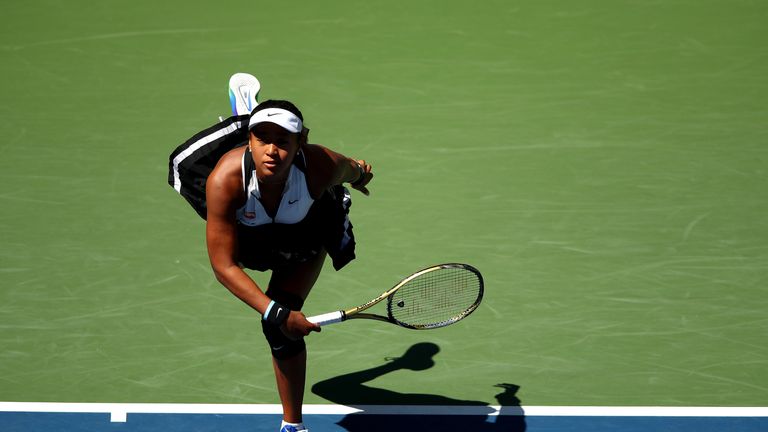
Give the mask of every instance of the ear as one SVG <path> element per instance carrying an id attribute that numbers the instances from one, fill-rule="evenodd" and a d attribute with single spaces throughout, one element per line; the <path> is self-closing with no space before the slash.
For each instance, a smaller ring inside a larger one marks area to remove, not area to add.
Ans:
<path id="1" fill-rule="evenodd" d="M 309 128 L 303 127 L 299 140 L 299 143 L 302 147 L 308 143 Z"/>

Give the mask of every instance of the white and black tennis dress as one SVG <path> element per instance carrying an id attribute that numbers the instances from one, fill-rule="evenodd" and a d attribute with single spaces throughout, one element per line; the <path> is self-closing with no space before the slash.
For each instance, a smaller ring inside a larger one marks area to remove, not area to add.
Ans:
<path id="1" fill-rule="evenodd" d="M 354 258 L 355 241 L 348 215 L 351 202 L 349 191 L 341 185 L 331 187 L 315 200 L 310 195 L 306 178 L 306 161 L 301 151 L 294 158 L 278 209 L 274 215 L 269 215 L 260 201 L 261 196 L 255 174 L 255 165 L 250 150 L 246 146 L 241 165 L 243 183 L 246 200 L 245 205 L 237 210 L 238 260 L 245 267 L 261 271 L 280 268 L 312 258 L 325 249 L 333 261 L 334 268 L 338 270 Z M 187 200 L 202 218 L 206 219 L 205 188 L 207 178 L 223 155 L 232 149 L 246 145 L 248 141 L 248 115 L 231 117 L 195 135 L 175 150 L 169 157 L 169 184 Z"/>

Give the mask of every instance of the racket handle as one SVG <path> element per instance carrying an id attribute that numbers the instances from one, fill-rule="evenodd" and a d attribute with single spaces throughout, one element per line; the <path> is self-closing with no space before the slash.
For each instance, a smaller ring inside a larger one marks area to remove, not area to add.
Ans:
<path id="1" fill-rule="evenodd" d="M 308 317 L 307 320 L 312 323 L 322 326 L 330 324 L 342 322 L 344 319 L 344 314 L 341 310 L 329 313 Z"/>

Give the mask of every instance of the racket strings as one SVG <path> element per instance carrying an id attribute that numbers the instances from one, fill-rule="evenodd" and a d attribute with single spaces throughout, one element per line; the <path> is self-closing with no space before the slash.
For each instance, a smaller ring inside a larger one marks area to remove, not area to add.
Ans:
<path id="1" fill-rule="evenodd" d="M 478 275 L 466 268 L 443 268 L 420 275 L 409 281 L 394 293 L 388 303 L 389 313 L 393 319 L 408 326 L 417 327 L 436 327 L 449 324 L 454 321 L 460 319 L 475 308 L 480 299 L 482 288 L 482 284 Z"/>

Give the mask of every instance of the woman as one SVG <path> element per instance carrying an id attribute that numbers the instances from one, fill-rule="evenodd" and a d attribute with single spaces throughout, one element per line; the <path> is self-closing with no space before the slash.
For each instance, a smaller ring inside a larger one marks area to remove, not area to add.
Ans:
<path id="1" fill-rule="evenodd" d="M 206 183 L 207 224 L 206 233 L 208 253 L 216 278 L 237 297 L 262 315 L 263 330 L 273 354 L 273 364 L 284 415 L 282 431 L 302 430 L 302 404 L 305 381 L 306 351 L 303 337 L 321 328 L 308 321 L 300 310 L 321 271 L 326 255 L 330 254 L 337 270 L 354 257 L 354 242 L 348 221 L 349 195 L 341 185 L 347 183 L 368 196 L 367 185 L 373 177 L 371 166 L 362 160 L 357 161 L 318 145 L 307 143 L 308 129 L 303 127 L 303 116 L 296 106 L 286 101 L 263 101 L 248 118 L 248 144 L 225 153 L 217 163 Z M 272 272 L 267 289 L 263 291 L 242 267 Z"/>

